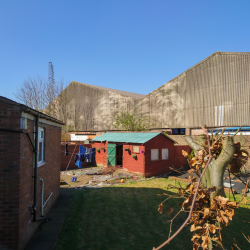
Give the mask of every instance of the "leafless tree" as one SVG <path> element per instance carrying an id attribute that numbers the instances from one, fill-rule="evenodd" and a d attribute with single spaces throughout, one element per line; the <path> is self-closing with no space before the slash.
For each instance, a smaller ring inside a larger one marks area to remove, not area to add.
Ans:
<path id="1" fill-rule="evenodd" d="M 17 100 L 18 101 L 32 108 L 37 110 L 42 111 L 61 93 L 64 87 L 64 82 L 65 81 L 61 80 L 58 82 L 50 82 L 43 77 L 39 76 L 31 78 L 30 76 L 28 79 L 24 80 L 22 84 L 19 86 L 14 94 Z M 52 115 L 53 117 L 53 114 L 49 114 Z"/>

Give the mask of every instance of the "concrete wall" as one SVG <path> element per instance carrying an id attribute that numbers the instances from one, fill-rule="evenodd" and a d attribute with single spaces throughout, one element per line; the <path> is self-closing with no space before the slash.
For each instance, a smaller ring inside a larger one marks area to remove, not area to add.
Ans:
<path id="1" fill-rule="evenodd" d="M 133 96 L 126 96 L 123 92 L 119 93 L 99 87 L 89 85 L 77 82 L 71 82 L 70 84 L 48 108 L 44 112 L 49 112 L 52 108 L 55 112 L 54 116 L 64 121 L 67 125 L 71 125 L 74 129 L 76 131 L 101 130 L 114 129 L 114 120 L 113 115 L 118 111 L 132 110 L 138 102 L 138 98 L 134 98 Z M 62 107 L 60 108 L 61 103 L 63 103 Z"/>
<path id="2" fill-rule="evenodd" d="M 140 100 L 137 106 L 140 108 L 142 114 L 149 117 L 154 127 L 165 128 L 199 128 L 201 124 L 208 127 L 227 126 L 245 126 L 249 125 L 250 87 L 250 53 L 238 53 L 216 52 L 210 56 L 168 82 L 159 88 L 155 90 Z"/>
<path id="3" fill-rule="evenodd" d="M 199 128 L 201 124 L 209 127 L 232 126 L 249 126 L 250 102 L 250 53 L 230 52 L 216 52 L 195 65 L 147 95 L 145 96 L 130 96 L 115 90 L 110 90 L 76 82 L 72 82 L 53 103 L 59 102 L 60 97 L 66 105 L 59 113 L 64 115 L 65 119 L 59 115 L 57 118 L 66 121 L 67 125 L 72 125 L 76 131 L 97 130 L 97 131 L 114 129 L 114 122 L 113 115 L 116 111 L 123 110 L 130 110 L 136 107 L 139 114 L 149 118 L 152 128 Z"/>

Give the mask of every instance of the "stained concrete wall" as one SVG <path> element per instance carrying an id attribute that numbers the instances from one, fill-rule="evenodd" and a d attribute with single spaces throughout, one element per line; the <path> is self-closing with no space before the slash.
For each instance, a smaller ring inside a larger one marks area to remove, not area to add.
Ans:
<path id="1" fill-rule="evenodd" d="M 114 129 L 114 123 L 113 114 L 119 110 L 132 110 L 136 105 L 138 113 L 149 118 L 152 128 L 199 128 L 201 124 L 209 127 L 232 126 L 249 126 L 250 104 L 250 53 L 230 52 L 216 52 L 152 92 L 145 96 L 121 91 L 114 90 L 73 82 L 65 89 L 61 95 L 66 103 L 66 107 L 62 113 L 66 115 L 66 120 L 60 117 L 56 118 L 63 120 L 68 124 L 75 126 L 77 131 L 84 130 L 109 130 Z M 92 111 L 91 115 L 87 115 L 90 107 Z M 86 116 L 92 116 L 92 120 Z"/>
<path id="2" fill-rule="evenodd" d="M 246 53 L 216 52 L 210 56 L 168 82 L 152 92 L 139 101 L 138 105 L 142 114 L 149 117 L 154 127 L 163 128 L 191 128 L 200 127 L 200 125 L 206 125 L 207 127 L 230 126 L 245 126 L 249 125 L 250 85 L 250 53 Z"/>
<path id="3" fill-rule="evenodd" d="M 67 125 L 71 125 L 77 131 L 85 131 L 92 130 L 98 131 L 102 130 L 115 129 L 114 124 L 114 119 L 113 115 L 118 111 L 132 110 L 138 102 L 139 98 L 143 97 L 143 95 L 108 89 L 76 82 L 72 82 L 47 109 L 52 109 L 57 112 L 54 116 L 63 120 Z M 60 108 L 61 103 L 63 103 L 62 107 Z"/>

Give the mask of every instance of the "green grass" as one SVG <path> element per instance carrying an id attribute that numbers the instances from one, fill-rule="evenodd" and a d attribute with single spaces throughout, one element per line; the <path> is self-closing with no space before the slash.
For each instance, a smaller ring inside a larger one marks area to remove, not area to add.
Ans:
<path id="1" fill-rule="evenodd" d="M 133 249 L 137 250 L 150 249 L 158 246 L 168 238 L 169 228 L 170 223 L 168 222 L 180 208 L 177 204 L 182 199 L 171 199 L 164 203 L 164 211 L 161 215 L 157 210 L 159 204 L 167 197 L 156 195 L 165 193 L 169 184 L 175 184 L 175 182 L 169 179 L 154 179 L 135 183 L 127 183 L 123 185 L 98 189 L 78 190 L 71 206 L 70 210 L 57 241 L 56 250 L 78 249 L 101 250 L 129 250 Z M 242 223 L 242 218 L 249 222 L 249 209 L 240 208 L 235 217 L 235 221 L 227 228 L 225 233 L 226 249 L 231 249 L 234 236 L 237 240 L 237 245 L 243 249 L 249 249 L 248 244 L 241 234 L 241 230 L 248 235 L 249 229 L 246 223 Z M 187 226 L 172 242 L 163 249 L 192 249 L 190 226 Z M 182 212 L 175 220 L 173 224 L 172 232 L 175 232 L 183 222 L 187 215 Z M 167 212 L 170 207 L 174 208 L 174 212 L 168 216 Z M 180 183 L 184 186 L 187 183 Z"/>

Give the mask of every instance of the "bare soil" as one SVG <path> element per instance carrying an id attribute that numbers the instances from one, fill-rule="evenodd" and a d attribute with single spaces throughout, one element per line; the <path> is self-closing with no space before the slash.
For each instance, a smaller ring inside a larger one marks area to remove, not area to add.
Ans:
<path id="1" fill-rule="evenodd" d="M 60 185 L 63 187 L 70 187 L 68 188 L 76 187 L 80 188 L 82 187 L 91 186 L 95 186 L 101 183 L 105 184 L 105 186 L 110 185 L 118 184 L 122 184 L 128 182 L 135 182 L 144 178 L 141 174 L 135 173 L 131 173 L 123 169 L 119 168 L 111 167 L 113 168 L 101 167 L 90 167 L 88 168 L 78 169 L 65 171 L 61 171 L 60 178 Z M 72 177 L 76 177 L 77 181 L 72 181 Z"/>

